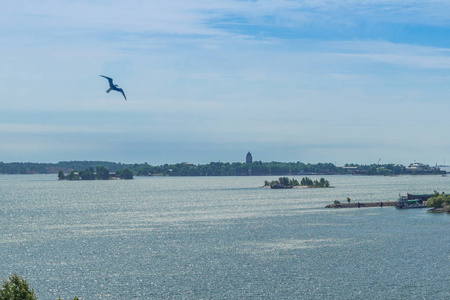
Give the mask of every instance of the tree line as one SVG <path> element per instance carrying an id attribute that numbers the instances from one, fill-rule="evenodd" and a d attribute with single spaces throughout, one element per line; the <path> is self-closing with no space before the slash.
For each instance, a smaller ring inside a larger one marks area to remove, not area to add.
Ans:
<path id="1" fill-rule="evenodd" d="M 277 185 L 287 187 L 292 186 L 290 187 L 301 186 L 305 186 L 317 188 L 321 188 L 330 187 L 330 185 L 329 181 L 323 178 L 320 178 L 320 180 L 313 180 L 307 177 L 303 177 L 301 181 L 300 182 L 294 178 L 290 179 L 287 177 L 281 177 L 277 180 L 269 181 L 265 180 L 263 185 L 268 187 L 268 186 L 272 187 Z"/>
<path id="2" fill-rule="evenodd" d="M 208 164 L 202 164 L 196 165 L 185 163 L 166 164 L 155 166 L 145 163 L 126 164 L 120 163 L 101 161 L 64 161 L 56 163 L 8 163 L 0 162 L 0 174 L 38 174 L 57 173 L 62 170 L 65 174 L 73 170 L 88 170 L 92 168 L 102 167 L 107 169 L 111 172 L 116 172 L 124 169 L 128 169 L 132 171 L 134 175 L 141 176 L 155 175 L 168 176 L 237 176 L 260 175 L 323 175 L 346 174 L 369 175 L 391 175 L 414 174 L 422 174 L 423 172 L 417 170 L 413 172 L 401 165 L 393 164 L 373 164 L 369 165 L 347 164 L 343 167 L 338 167 L 331 163 L 319 163 L 315 164 L 298 162 L 265 162 L 257 161 L 250 163 L 235 163 L 212 162 Z M 442 172 L 438 171 L 426 172 L 426 174 L 439 174 Z"/>
<path id="3" fill-rule="evenodd" d="M 323 178 L 320 178 L 320 180 L 313 180 L 307 177 L 305 177 L 301 180 L 300 184 L 303 186 L 307 186 L 311 187 L 320 188 L 330 187 L 329 181 Z"/>
<path id="4" fill-rule="evenodd" d="M 112 178 L 129 179 L 133 179 L 133 171 L 127 168 L 117 171 L 112 175 L 107 168 L 98 165 L 95 169 L 91 167 L 79 172 L 73 169 L 67 176 L 61 169 L 58 173 L 59 180 L 108 180 Z"/>
<path id="5" fill-rule="evenodd" d="M 444 208 L 448 211 L 450 211 L 450 195 L 445 195 L 444 193 L 440 194 L 439 193 L 435 191 L 433 196 L 427 199 L 426 203 L 427 205 L 427 207 L 434 208 Z"/>

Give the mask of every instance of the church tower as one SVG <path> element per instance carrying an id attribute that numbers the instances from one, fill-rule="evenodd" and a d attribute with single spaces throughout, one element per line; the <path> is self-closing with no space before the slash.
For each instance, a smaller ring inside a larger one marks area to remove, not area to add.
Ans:
<path id="1" fill-rule="evenodd" d="M 250 152 L 248 152 L 246 156 L 246 163 L 250 163 L 248 164 L 252 163 L 252 156 Z"/>

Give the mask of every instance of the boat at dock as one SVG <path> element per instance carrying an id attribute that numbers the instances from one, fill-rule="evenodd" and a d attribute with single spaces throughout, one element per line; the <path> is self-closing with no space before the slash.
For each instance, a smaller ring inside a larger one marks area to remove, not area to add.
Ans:
<path id="1" fill-rule="evenodd" d="M 277 183 L 274 184 L 269 187 L 272 189 L 290 189 L 294 187 L 291 185 L 282 185 L 277 182 Z"/>
<path id="2" fill-rule="evenodd" d="M 434 196 L 431 194 L 432 195 L 425 194 L 427 195 L 419 195 L 407 194 L 407 196 L 403 196 L 399 195 L 399 198 L 396 204 L 396 208 L 402 209 L 419 208 L 425 208 L 427 207 L 426 202 L 429 197 Z"/>

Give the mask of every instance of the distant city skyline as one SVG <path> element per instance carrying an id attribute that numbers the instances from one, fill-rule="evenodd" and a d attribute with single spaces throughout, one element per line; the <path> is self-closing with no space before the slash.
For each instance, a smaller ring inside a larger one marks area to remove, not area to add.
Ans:
<path id="1" fill-rule="evenodd" d="M 33 2 L 20 0 L 4 2 L 0 13 L 1 63 L 0 162 L 52 162 L 76 160 L 97 160 L 158 165 L 185 161 L 200 164 L 216 161 L 245 163 L 245 154 L 250 150 L 254 161 L 269 161 L 346 164 L 397 163 L 407 165 L 415 161 L 432 165 L 449 161 L 450 144 L 446 122 L 450 108 L 450 41 L 447 34 L 450 29 L 450 2 L 417 0 L 404 1 L 270 0 L 245 1 L 233 0 L 120 1 L 96 2 L 57 0 Z M 126 92 L 127 102 L 120 93 L 105 93 L 105 80 L 100 74 L 113 78 Z"/>

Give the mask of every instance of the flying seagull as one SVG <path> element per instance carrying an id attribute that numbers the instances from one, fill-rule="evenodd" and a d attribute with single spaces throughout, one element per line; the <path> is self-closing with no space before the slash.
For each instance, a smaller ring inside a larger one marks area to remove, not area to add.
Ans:
<path id="1" fill-rule="evenodd" d="M 124 97 L 126 101 L 127 99 L 123 90 L 124 89 L 119 88 L 119 86 L 113 83 L 113 79 L 109 77 L 102 75 L 99 76 L 106 78 L 108 80 L 110 87 L 106 92 L 108 93 L 112 90 L 114 90 L 120 92 Z"/>

